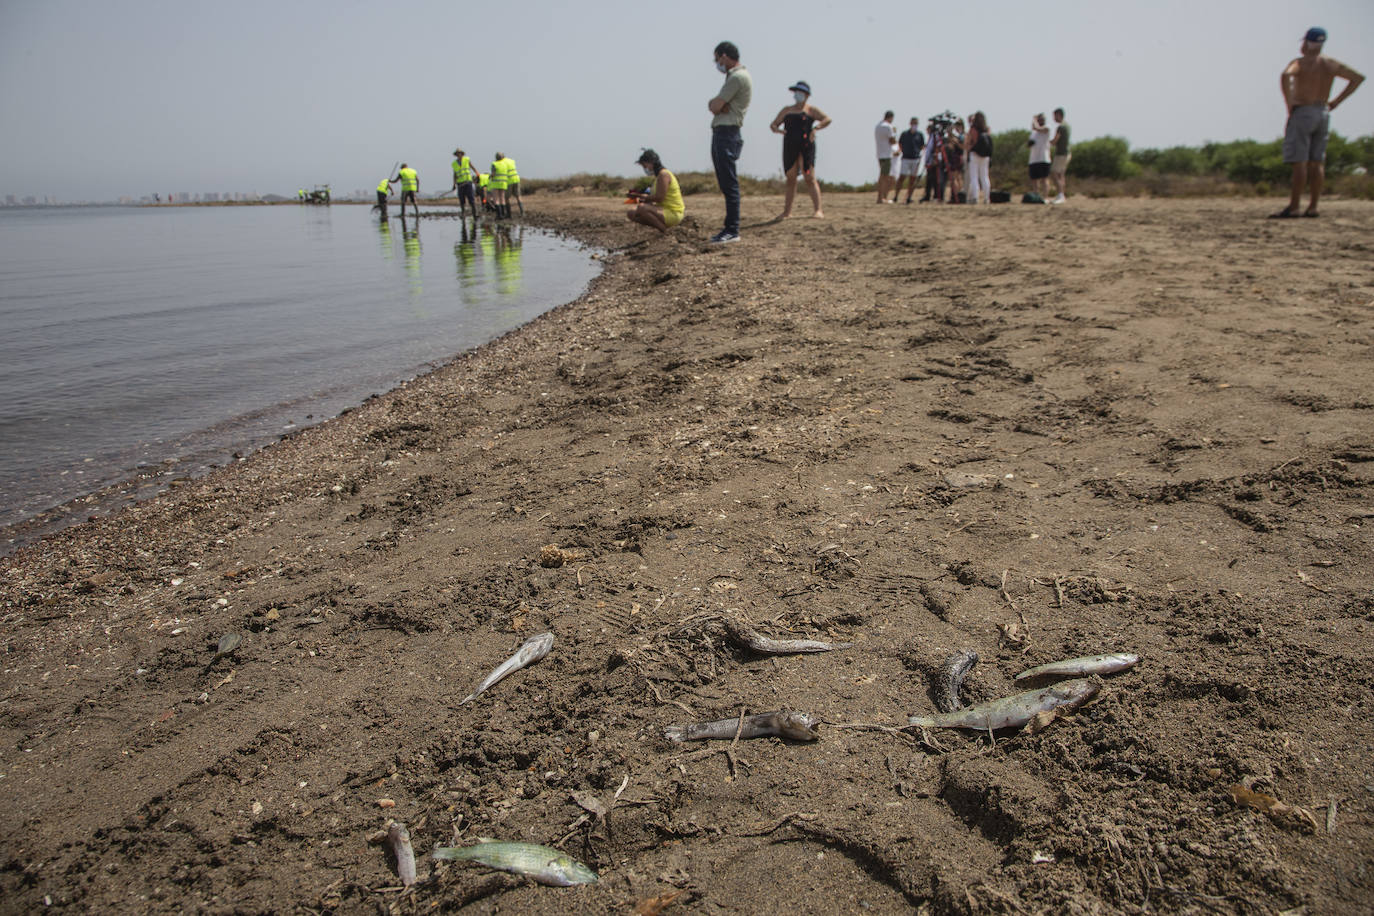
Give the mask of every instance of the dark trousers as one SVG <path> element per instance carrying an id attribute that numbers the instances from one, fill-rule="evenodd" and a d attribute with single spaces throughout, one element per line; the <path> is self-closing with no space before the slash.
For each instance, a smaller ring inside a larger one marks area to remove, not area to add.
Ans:
<path id="1" fill-rule="evenodd" d="M 933 200 L 938 202 L 943 200 L 945 191 L 945 170 L 941 167 L 936 167 L 933 162 L 927 169 L 926 176 L 925 192 L 923 200 Z"/>
<path id="2" fill-rule="evenodd" d="M 741 153 L 743 142 L 739 127 L 715 127 L 713 131 L 711 153 L 719 188 L 725 198 L 726 212 L 724 230 L 738 234 L 740 227 L 740 190 L 737 171 L 737 161 Z"/>

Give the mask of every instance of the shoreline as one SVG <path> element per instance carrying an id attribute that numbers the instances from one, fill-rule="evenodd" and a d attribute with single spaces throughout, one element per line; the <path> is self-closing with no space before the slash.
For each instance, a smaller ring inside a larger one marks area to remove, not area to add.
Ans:
<path id="1" fill-rule="evenodd" d="M 864 195 L 828 195 L 825 220 L 760 221 L 780 199 L 745 198 L 743 242 L 709 247 L 721 202 L 691 199 L 687 220 L 666 238 L 626 223 L 615 200 L 544 197 L 526 219 L 611 251 L 586 293 L 382 396 L 109 518 L 67 529 L 0 560 L 6 681 L 0 704 L 5 896 L 19 906 L 207 908 L 360 910 L 395 901 L 387 856 L 366 838 L 393 817 L 408 824 L 422 865 L 415 906 L 489 898 L 525 913 L 614 912 L 676 889 L 690 902 L 755 910 L 816 899 L 793 876 L 876 912 L 978 912 L 1005 900 L 1030 910 L 1101 909 L 1206 898 L 1349 913 L 1360 907 L 1358 868 L 1374 850 L 1361 762 L 1374 748 L 1367 576 L 1374 447 L 1367 434 L 1374 325 L 1365 251 L 1348 240 L 1374 229 L 1374 205 L 1342 201 L 1297 226 L 1266 223 L 1267 201 L 1076 201 L 1063 208 L 874 207 Z M 954 650 L 980 653 L 964 692 L 969 704 L 1006 695 L 1022 667 L 1090 652 L 1137 651 L 1141 666 L 1106 680 L 1095 703 L 1034 733 L 917 735 L 896 729 L 933 706 L 931 678 Z M 424 852 L 480 835 L 556 844 L 602 873 L 601 885 L 560 893 L 426 860 Z M 760 739 L 684 750 L 661 739 L 666 726 L 788 707 L 823 718 L 819 742 Z M 855 642 L 846 652 L 768 659 L 734 651 L 711 626 L 729 613 L 772 635 Z M 531 633 L 555 632 L 551 655 L 463 707 L 457 701 Z M 1245 784 L 1314 817 L 1247 809 L 1229 787 Z M 586 792 L 614 810 L 609 820 L 578 818 Z M 244 639 L 234 656 L 211 661 L 216 640 L 232 631 Z"/>
<path id="2" fill-rule="evenodd" d="M 4 557 L 55 532 L 97 517 L 106 517 L 126 506 L 149 499 L 229 466 L 262 449 L 355 410 L 368 401 L 385 396 L 472 351 L 475 347 L 436 360 L 429 360 L 415 368 L 415 375 L 401 379 L 400 384 L 386 390 L 358 388 L 366 393 L 358 402 L 346 404 L 336 415 L 318 420 L 308 418 L 286 430 L 228 442 L 221 447 L 214 445 L 208 429 L 196 429 L 174 435 L 170 444 L 195 443 L 189 450 L 177 455 L 163 456 L 105 474 L 93 475 L 103 481 L 15 522 L 0 524 L 0 557 Z M 526 222 L 533 228 L 552 232 L 579 246 L 592 247 L 553 228 Z M 457 218 L 457 211 L 435 211 L 430 218 L 441 219 Z M 233 426 L 241 417 L 226 417 L 215 420 L 214 426 Z"/>

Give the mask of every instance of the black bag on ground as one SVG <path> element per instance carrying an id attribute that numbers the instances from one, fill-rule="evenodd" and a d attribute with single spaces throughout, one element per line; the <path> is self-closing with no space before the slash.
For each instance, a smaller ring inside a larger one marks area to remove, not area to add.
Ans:
<path id="1" fill-rule="evenodd" d="M 992 190 L 989 194 L 989 201 L 992 203 L 1008 203 L 1011 199 L 1011 195 L 1009 191 Z"/>
<path id="2" fill-rule="evenodd" d="M 1044 204 L 1045 202 L 1041 195 L 1035 192 L 1027 192 L 1021 197 L 1021 202 L 1027 204 Z"/>

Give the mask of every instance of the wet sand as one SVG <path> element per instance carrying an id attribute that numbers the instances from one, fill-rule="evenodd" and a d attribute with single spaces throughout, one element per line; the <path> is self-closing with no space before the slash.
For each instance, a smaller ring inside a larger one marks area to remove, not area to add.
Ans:
<path id="1" fill-rule="evenodd" d="M 1266 221 L 1272 201 L 1073 201 L 1065 207 L 874 206 L 865 195 L 827 195 L 825 219 L 765 223 L 781 199 L 746 198 L 743 242 L 712 248 L 720 200 L 688 198 L 689 219 L 666 239 L 624 222 L 616 200 L 530 196 L 530 219 L 612 248 L 606 272 L 583 298 L 344 416 L 114 515 L 63 531 L 0 562 L 2 909 L 326 911 L 626 912 L 647 899 L 680 891 L 667 912 L 780 912 L 1362 912 L 1371 897 L 1374 604 L 1369 589 L 1374 458 L 1372 204 L 1328 200 L 1322 220 Z M 989 734 L 900 730 L 909 715 L 933 711 L 944 659 L 967 648 L 981 656 L 963 687 L 966 704 L 1010 694 L 1018 670 L 1058 658 L 1118 650 L 1141 654 L 1140 666 L 1105 678 L 1093 703 L 1033 730 Z M 595 887 L 547 888 L 424 854 L 481 836 L 554 844 L 601 872 Z M 662 739 L 665 727 L 786 708 L 818 716 L 820 740 L 748 739 L 679 746 Z M 767 658 L 729 640 L 726 615 L 773 637 L 853 641 L 848 651 Z M 404 895 L 383 846 L 368 841 L 392 817 L 409 826 L 422 880 Z M 486 673 L 543 629 L 557 634 L 549 656 L 459 706 Z M 244 637 L 236 653 L 212 662 L 216 641 L 230 631 Z M 588 792 L 611 814 L 588 814 Z"/>

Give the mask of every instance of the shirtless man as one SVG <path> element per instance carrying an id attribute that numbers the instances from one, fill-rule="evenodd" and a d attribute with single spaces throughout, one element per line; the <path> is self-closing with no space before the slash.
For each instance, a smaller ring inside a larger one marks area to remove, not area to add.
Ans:
<path id="1" fill-rule="evenodd" d="M 1324 29 L 1315 27 L 1308 30 L 1301 45 L 1301 56 L 1291 61 L 1281 74 L 1281 90 L 1288 113 L 1283 149 L 1284 161 L 1292 165 L 1291 194 L 1288 206 L 1270 218 L 1290 218 L 1299 216 L 1300 197 L 1305 183 L 1309 191 L 1309 207 L 1300 215 L 1308 217 L 1318 217 L 1318 203 L 1324 180 L 1324 159 L 1329 127 L 1329 113 L 1354 92 L 1364 80 L 1364 76 L 1341 63 L 1321 54 L 1327 35 Z M 1328 102 L 1334 79 L 1339 76 L 1348 81 L 1344 91 Z"/>

